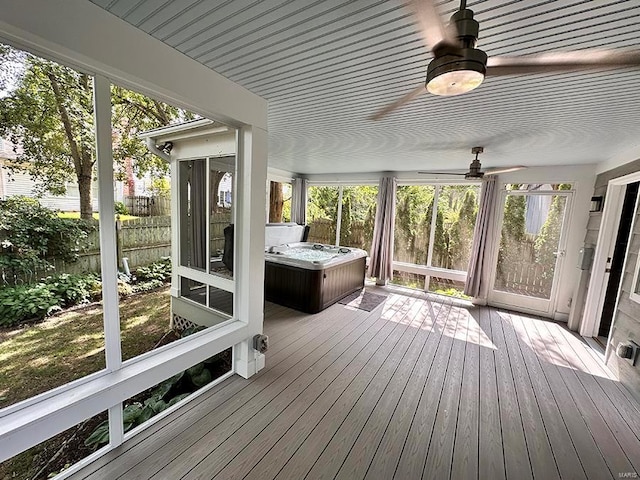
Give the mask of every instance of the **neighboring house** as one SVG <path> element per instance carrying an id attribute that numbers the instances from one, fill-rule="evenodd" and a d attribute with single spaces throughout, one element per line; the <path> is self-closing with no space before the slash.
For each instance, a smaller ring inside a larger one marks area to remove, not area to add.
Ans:
<path id="1" fill-rule="evenodd" d="M 71 181 L 67 182 L 66 193 L 59 196 L 47 194 L 38 197 L 35 192 L 36 183 L 27 172 L 12 172 L 6 166 L 8 162 L 15 160 L 16 156 L 13 144 L 7 140 L 0 138 L 0 199 L 16 195 L 23 195 L 33 197 L 37 197 L 41 204 L 49 208 L 64 211 L 80 211 L 80 200 L 77 182 Z M 137 177 L 133 172 L 130 160 L 126 167 L 126 180 L 114 182 L 114 193 L 115 201 L 124 202 L 126 196 L 151 196 L 152 176 L 147 173 L 141 178 Z M 98 182 L 94 179 L 92 192 L 93 198 L 93 210 L 98 212 Z"/>

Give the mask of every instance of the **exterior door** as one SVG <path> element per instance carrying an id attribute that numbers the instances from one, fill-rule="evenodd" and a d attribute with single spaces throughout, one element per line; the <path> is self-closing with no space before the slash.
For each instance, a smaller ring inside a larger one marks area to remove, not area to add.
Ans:
<path id="1" fill-rule="evenodd" d="M 496 247 L 496 262 L 492 282 L 492 290 L 489 298 L 491 303 L 548 314 L 554 311 L 557 282 L 565 254 L 566 233 L 564 228 L 570 207 L 572 192 L 564 190 L 552 190 L 550 185 L 546 190 L 541 190 L 546 186 L 536 186 L 538 190 L 507 190 L 502 193 L 501 200 L 503 208 L 498 230 L 499 243 Z"/>

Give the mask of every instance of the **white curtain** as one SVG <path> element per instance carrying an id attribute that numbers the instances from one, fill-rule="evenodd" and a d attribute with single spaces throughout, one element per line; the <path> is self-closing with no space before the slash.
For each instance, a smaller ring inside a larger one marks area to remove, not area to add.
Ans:
<path id="1" fill-rule="evenodd" d="M 478 298 L 486 295 L 488 291 L 488 279 L 490 270 L 493 266 L 489 264 L 491 255 L 489 254 L 493 244 L 491 237 L 492 233 L 491 227 L 493 223 L 497 189 L 497 176 L 491 176 L 484 177 L 481 190 L 478 214 L 476 220 L 470 261 L 468 271 L 467 279 L 463 294 Z"/>
<path id="2" fill-rule="evenodd" d="M 306 225 L 306 214 L 307 194 L 308 180 L 301 178 L 294 178 L 292 181 L 292 191 L 291 214 L 291 221 L 301 225 Z"/>
<path id="3" fill-rule="evenodd" d="M 392 177 L 384 177 L 380 179 L 375 220 L 373 237 L 370 262 L 370 276 L 376 278 L 377 285 L 384 285 L 393 276 L 393 264 L 394 229 L 395 213 L 396 187 L 396 178 Z"/>

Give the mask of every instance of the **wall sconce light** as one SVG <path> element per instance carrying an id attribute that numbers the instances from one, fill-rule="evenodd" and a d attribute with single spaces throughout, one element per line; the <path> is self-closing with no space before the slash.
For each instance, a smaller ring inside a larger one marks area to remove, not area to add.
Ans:
<path id="1" fill-rule="evenodd" d="M 600 212 L 602 209 L 603 201 L 603 197 L 601 196 L 593 196 L 591 199 L 590 208 L 590 212 Z"/>

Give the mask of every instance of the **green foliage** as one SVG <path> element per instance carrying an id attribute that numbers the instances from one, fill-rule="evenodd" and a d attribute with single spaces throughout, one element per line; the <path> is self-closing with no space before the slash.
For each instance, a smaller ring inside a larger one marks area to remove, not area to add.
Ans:
<path id="1" fill-rule="evenodd" d="M 170 180 L 164 176 L 159 178 L 154 178 L 151 183 L 151 185 L 149 189 L 153 197 L 154 196 L 161 197 L 165 197 L 169 198 L 171 191 Z"/>
<path id="2" fill-rule="evenodd" d="M 101 283 L 95 274 L 79 275 L 75 275 L 63 273 L 55 276 L 49 277 L 44 281 L 50 291 L 57 297 L 62 300 L 61 307 L 66 307 L 88 302 L 94 295 L 97 289 L 101 288 Z"/>
<path id="3" fill-rule="evenodd" d="M 95 146 L 92 77 L 67 67 L 0 44 L 0 84 L 7 93 L 0 105 L 0 136 L 21 147 L 17 152 L 17 161 L 8 166 L 13 170 L 27 172 L 37 183 L 38 193 L 65 194 L 68 181 L 75 181 L 79 185 L 81 218 L 90 219 L 92 181 L 95 175 Z M 117 86 L 111 86 L 112 106 L 113 148 L 116 176 L 121 179 L 125 177 L 124 158 L 132 158 L 134 171 L 140 177 L 145 171 L 165 175 L 169 166 L 158 157 L 150 153 L 138 136 L 141 131 L 167 125 L 173 122 L 193 119 L 195 115 Z"/>
<path id="4" fill-rule="evenodd" d="M 100 282 L 93 274 L 83 275 L 76 275 L 62 274 L 49 277 L 36 284 L 0 288 L 0 326 L 6 327 L 32 320 L 40 320 L 64 308 L 89 301 L 94 295 L 95 290 L 100 288 Z"/>
<path id="5" fill-rule="evenodd" d="M 129 215 L 129 212 L 126 206 L 123 202 L 118 201 L 114 203 L 114 205 L 115 213 L 119 215 Z"/>
<path id="6" fill-rule="evenodd" d="M 60 306 L 62 299 L 54 294 L 47 284 L 41 283 L 34 285 L 22 285 L 0 289 L 0 326 L 3 327 L 11 326 L 27 320 L 44 318 L 54 312 L 60 310 Z"/>
<path id="7" fill-rule="evenodd" d="M 540 231 L 535 241 L 535 260 L 538 264 L 547 266 L 554 267 L 556 262 L 556 252 L 559 244 L 565 208 L 566 198 L 562 196 L 555 196 L 552 202 L 547 218 Z M 543 278 L 551 283 L 555 268 L 547 268 L 542 274 Z"/>
<path id="8" fill-rule="evenodd" d="M 337 220 L 338 187 L 328 186 L 311 186 L 308 190 L 308 196 L 307 215 L 309 223 L 317 219 L 326 219 L 330 220 L 335 224 Z"/>
<path id="9" fill-rule="evenodd" d="M 459 270 L 466 270 L 469 256 L 477 212 L 477 186 L 457 185 L 444 185 L 440 187 L 434 229 L 432 233 L 432 220 L 434 209 L 435 186 L 426 185 L 399 186 L 397 192 L 395 228 L 394 237 L 394 260 L 422 265 L 427 265 L 428 247 L 431 234 L 434 233 L 432 259 L 431 264 L 436 267 Z"/>
<path id="10" fill-rule="evenodd" d="M 449 234 L 449 248 L 448 253 L 449 267 L 458 270 L 467 270 L 472 245 L 475 226 L 475 222 L 478 210 L 478 205 L 475 190 L 467 190 L 459 210 L 457 219 L 452 223 Z"/>
<path id="11" fill-rule="evenodd" d="M 17 58 L 21 65 L 20 71 L 8 80 L 13 87 L 0 105 L 0 135 L 22 148 L 18 151 L 17 162 L 10 168 L 28 172 L 36 182 L 39 193 L 49 192 L 54 195 L 65 194 L 67 181 L 80 180 L 80 175 L 89 173 L 89 185 L 95 156 L 93 126 L 93 91 L 91 79 L 88 75 L 79 73 L 67 67 L 6 47 L 0 59 L 0 65 L 4 65 L 7 57 Z M 9 78 L 11 74 L 2 68 L 2 77 Z"/>
<path id="12" fill-rule="evenodd" d="M 92 228 L 89 224 L 82 221 L 58 217 L 56 212 L 41 206 L 37 200 L 22 196 L 13 196 L 4 201 L 0 202 L 0 269 L 4 269 L 6 280 L 10 282 L 19 277 L 30 277 L 37 271 L 44 271 L 53 269 L 53 258 L 69 262 L 76 260 L 83 240 L 87 237 L 87 232 Z"/>
<path id="13" fill-rule="evenodd" d="M 155 386 L 148 397 L 142 403 L 134 402 L 126 406 L 123 411 L 123 425 L 126 432 L 143 423 L 164 410 L 176 404 L 216 378 L 212 374 L 213 369 L 223 361 L 220 353 L 175 375 Z M 85 441 L 85 445 L 95 447 L 108 442 L 108 431 L 107 422 L 102 422 Z M 182 331 L 181 337 L 185 337 L 205 328 L 197 326 Z"/>
<path id="14" fill-rule="evenodd" d="M 157 280 L 163 282 L 170 281 L 172 270 L 170 257 L 162 257 L 161 259 L 149 265 L 142 267 L 138 267 L 135 272 L 135 276 L 138 281 L 144 281 Z"/>
<path id="15" fill-rule="evenodd" d="M 85 446 L 96 446 L 107 443 L 109 440 L 109 429 L 108 420 L 103 421 L 105 422 L 100 423 L 96 429 L 92 433 L 84 442 Z"/>
<path id="16" fill-rule="evenodd" d="M 65 308 L 101 298 L 101 283 L 98 276 L 94 274 L 74 275 L 64 273 L 48 277 L 35 284 L 27 285 L 7 286 L 0 288 L 0 326 L 5 327 L 12 326 L 26 321 L 41 320 L 55 312 Z M 169 257 L 165 257 L 159 261 L 144 267 L 138 268 L 131 284 L 127 278 L 122 277 L 118 278 L 118 294 L 123 297 L 136 293 L 148 291 L 163 286 L 171 277 L 171 266 Z M 202 382 L 202 378 L 197 381 Z"/>

